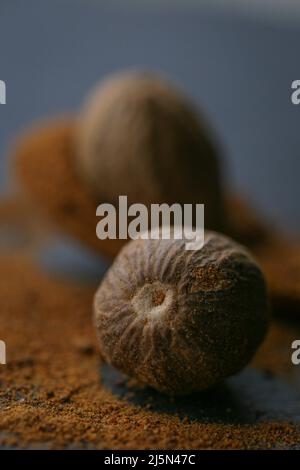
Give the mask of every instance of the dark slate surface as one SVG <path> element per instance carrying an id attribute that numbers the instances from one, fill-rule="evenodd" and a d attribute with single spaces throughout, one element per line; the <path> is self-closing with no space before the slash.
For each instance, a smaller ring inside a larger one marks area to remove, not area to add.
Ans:
<path id="1" fill-rule="evenodd" d="M 228 379 L 224 383 L 213 389 L 184 397 L 171 398 L 161 394 L 149 388 L 135 388 L 128 386 L 126 377 L 109 365 L 103 365 L 101 372 L 103 384 L 117 396 L 121 398 L 126 402 L 149 407 L 153 411 L 176 415 L 182 418 L 187 417 L 192 420 L 203 422 L 212 422 L 238 424 L 255 424 L 263 422 L 282 421 L 300 424 L 300 390 L 296 387 L 281 380 L 274 375 L 249 368 L 247 368 L 237 375 Z"/>

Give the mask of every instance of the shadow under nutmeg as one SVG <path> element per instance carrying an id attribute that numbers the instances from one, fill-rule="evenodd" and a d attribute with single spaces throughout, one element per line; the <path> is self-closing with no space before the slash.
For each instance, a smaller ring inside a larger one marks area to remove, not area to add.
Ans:
<path id="1" fill-rule="evenodd" d="M 300 423 L 300 394 L 287 384 L 271 374 L 250 368 L 246 369 L 236 376 L 228 379 L 218 386 L 208 390 L 181 397 L 171 397 L 162 394 L 148 387 L 132 385 L 130 380 L 111 366 L 104 364 L 101 369 L 102 383 L 112 394 L 128 403 L 141 407 L 153 412 L 164 413 L 193 421 L 212 423 L 235 424 L 254 424 L 282 420 L 294 423 Z"/>

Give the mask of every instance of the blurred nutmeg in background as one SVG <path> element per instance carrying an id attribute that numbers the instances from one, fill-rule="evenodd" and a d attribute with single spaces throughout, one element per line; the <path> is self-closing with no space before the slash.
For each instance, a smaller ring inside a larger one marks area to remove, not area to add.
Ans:
<path id="1" fill-rule="evenodd" d="M 183 395 L 193 391 L 209 388 L 226 377 L 238 372 L 247 364 L 264 338 L 268 323 L 268 303 L 264 279 L 260 269 L 244 248 L 225 236 L 212 232 L 206 232 L 204 248 L 196 251 L 185 251 L 184 240 L 134 240 L 122 249 L 100 286 L 95 296 L 94 311 L 102 355 L 107 362 L 123 372 L 160 391 L 173 395 Z"/>
<path id="2" fill-rule="evenodd" d="M 171 83 L 157 74 L 137 71 L 119 73 L 98 84 L 88 97 L 79 115 L 77 127 L 77 162 L 80 173 L 91 190 L 101 200 L 116 203 L 119 195 L 127 195 L 129 203 L 139 202 L 149 205 L 153 203 L 205 203 L 205 224 L 208 229 L 223 230 L 224 209 L 218 156 L 214 141 L 202 116 L 198 114 L 186 96 Z"/>

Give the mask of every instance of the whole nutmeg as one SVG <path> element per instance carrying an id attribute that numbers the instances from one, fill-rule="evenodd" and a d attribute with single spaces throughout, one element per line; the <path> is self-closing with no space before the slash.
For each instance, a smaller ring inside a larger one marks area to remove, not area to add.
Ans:
<path id="1" fill-rule="evenodd" d="M 212 232 L 206 232 L 205 243 L 202 249 L 197 251 L 185 251 L 185 240 L 133 240 L 122 249 L 95 295 L 94 312 L 102 356 L 109 363 L 125 373 L 162 392 L 173 395 L 181 395 L 211 387 L 222 379 L 237 372 L 247 364 L 264 338 L 268 323 L 268 302 L 264 278 L 258 266 L 244 248 L 225 236 Z"/>
<path id="2" fill-rule="evenodd" d="M 101 202 L 117 203 L 119 195 L 127 195 L 129 205 L 138 202 L 148 206 L 152 203 L 205 203 L 206 228 L 222 230 L 224 211 L 218 156 L 214 142 L 207 127 L 184 94 L 166 80 L 153 74 L 138 72 L 127 72 L 108 79 L 96 87 L 88 97 L 78 117 L 77 134 L 77 163 L 79 173 L 84 179 L 87 185 Z"/>

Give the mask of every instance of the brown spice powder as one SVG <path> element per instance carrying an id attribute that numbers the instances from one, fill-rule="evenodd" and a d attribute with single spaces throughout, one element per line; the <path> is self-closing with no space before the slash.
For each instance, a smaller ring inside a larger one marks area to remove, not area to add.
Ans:
<path id="1" fill-rule="evenodd" d="M 299 446 L 300 431 L 298 426 L 283 422 L 270 422 L 243 425 L 216 423 L 206 423 L 152 410 L 147 407 L 135 405 L 114 395 L 102 385 L 97 344 L 91 322 L 91 304 L 95 287 L 76 284 L 49 277 L 42 273 L 27 257 L 16 255 L 1 255 L 0 272 L 1 281 L 0 288 L 1 307 L 0 320 L 0 337 L 7 342 L 8 364 L 0 367 L 0 442 L 1 446 L 64 448 L 149 449 L 215 449 L 292 448 Z M 276 360 L 268 364 L 273 341 L 278 350 L 281 327 L 269 337 L 269 343 L 261 357 L 257 356 L 257 365 L 277 371 Z"/>
<path id="2" fill-rule="evenodd" d="M 115 256 L 124 244 L 124 240 L 99 240 L 95 235 L 95 230 L 98 220 L 96 209 L 100 203 L 107 202 L 104 195 L 104 201 L 96 199 L 88 190 L 77 175 L 75 160 L 74 139 L 75 127 L 75 117 L 57 119 L 38 125 L 17 139 L 12 162 L 14 172 L 24 192 L 36 207 L 37 211 L 43 213 L 49 220 L 54 222 L 56 228 L 63 232 L 71 235 L 97 252 L 105 255 L 109 258 Z"/>

